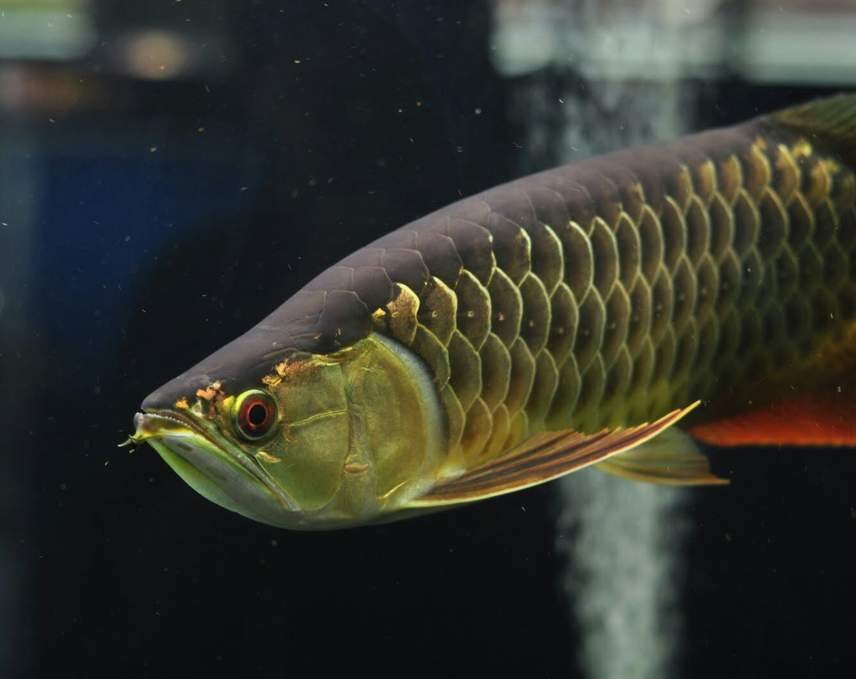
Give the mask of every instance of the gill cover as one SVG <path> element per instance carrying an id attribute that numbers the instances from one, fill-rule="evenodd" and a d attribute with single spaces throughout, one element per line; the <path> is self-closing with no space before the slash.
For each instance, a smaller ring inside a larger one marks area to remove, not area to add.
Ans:
<path id="1" fill-rule="evenodd" d="M 380 335 L 371 335 L 350 348 L 328 356 L 299 358 L 276 365 L 273 373 L 262 378 L 277 403 L 282 419 L 280 432 L 254 455 L 258 463 L 297 505 L 307 520 L 315 519 L 340 525 L 367 522 L 385 510 L 393 510 L 425 490 L 441 457 L 442 429 L 436 396 L 421 364 L 406 350 Z"/>

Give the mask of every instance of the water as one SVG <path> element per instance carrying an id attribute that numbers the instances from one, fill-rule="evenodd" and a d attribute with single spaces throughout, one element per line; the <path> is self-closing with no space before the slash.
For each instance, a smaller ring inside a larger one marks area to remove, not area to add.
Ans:
<path id="1" fill-rule="evenodd" d="M 734 480 L 731 488 L 683 491 L 642 486 L 585 472 L 548 486 L 405 523 L 338 533 L 290 533 L 255 524 L 209 504 L 186 487 L 150 449 L 117 449 L 143 396 L 250 326 L 315 274 L 374 237 L 464 195 L 544 167 L 631 144 L 734 121 L 854 85 L 856 8 L 852 3 L 744 3 L 446 2 L 416 3 L 148 2 L 130 9 L 106 2 L 0 2 L 0 353 L 6 464 L 0 480 L 0 664 L 3 676 L 168 676 L 182 670 L 213 676 L 332 674 L 343 670 L 442 676 L 671 677 L 847 676 L 853 669 L 851 610 L 856 591 L 856 457 L 848 450 L 756 449 L 714 451 L 715 469 Z"/>

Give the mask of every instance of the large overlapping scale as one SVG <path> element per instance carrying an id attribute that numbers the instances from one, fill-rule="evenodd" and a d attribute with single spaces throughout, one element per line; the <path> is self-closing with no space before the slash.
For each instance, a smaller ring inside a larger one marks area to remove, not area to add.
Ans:
<path id="1" fill-rule="evenodd" d="M 397 230 L 328 271 L 309 288 L 356 293 L 375 328 L 420 355 L 433 378 L 445 414 L 450 458 L 468 466 L 493 457 L 541 429 L 569 428 L 588 433 L 602 427 L 639 424 L 693 401 L 727 393 L 808 355 L 823 338 L 839 333 L 856 314 L 856 176 L 846 165 L 804 136 L 751 124 L 689 137 L 674 144 L 627 151 L 542 173 L 482 193 Z"/>

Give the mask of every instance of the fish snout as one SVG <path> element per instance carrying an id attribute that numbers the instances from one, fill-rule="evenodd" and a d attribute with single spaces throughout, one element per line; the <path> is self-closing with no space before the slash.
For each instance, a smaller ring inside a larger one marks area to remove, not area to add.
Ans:
<path id="1" fill-rule="evenodd" d="M 163 410 L 171 408 L 182 394 L 182 390 L 171 387 L 171 383 L 155 390 L 144 399 L 140 407 L 143 412 L 151 412 L 157 410 Z M 135 424 L 137 416 L 142 414 L 138 412 L 135 418 Z"/>
<path id="2" fill-rule="evenodd" d="M 157 425 L 155 421 L 156 416 L 148 415 L 142 412 L 136 412 L 133 419 L 134 433 L 130 438 L 138 443 L 156 435 L 157 431 Z"/>

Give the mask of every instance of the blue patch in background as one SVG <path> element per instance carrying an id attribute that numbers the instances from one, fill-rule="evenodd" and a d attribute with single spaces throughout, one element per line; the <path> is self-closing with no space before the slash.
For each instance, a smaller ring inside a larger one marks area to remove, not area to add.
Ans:
<path id="1" fill-rule="evenodd" d="M 135 309 L 131 308 L 130 285 L 169 243 L 187 237 L 213 223 L 245 223 L 254 206 L 264 174 L 265 158 L 253 143 L 222 130 L 209 134 L 209 142 L 167 140 L 139 131 L 119 129 L 109 132 L 82 132 L 72 145 L 67 141 L 54 145 L 49 135 L 37 160 L 19 159 L 31 163 L 38 182 L 30 256 L 31 308 L 46 336 L 40 338 L 61 361 L 67 388 L 89 388 L 100 383 L 115 354 L 121 329 Z"/>

